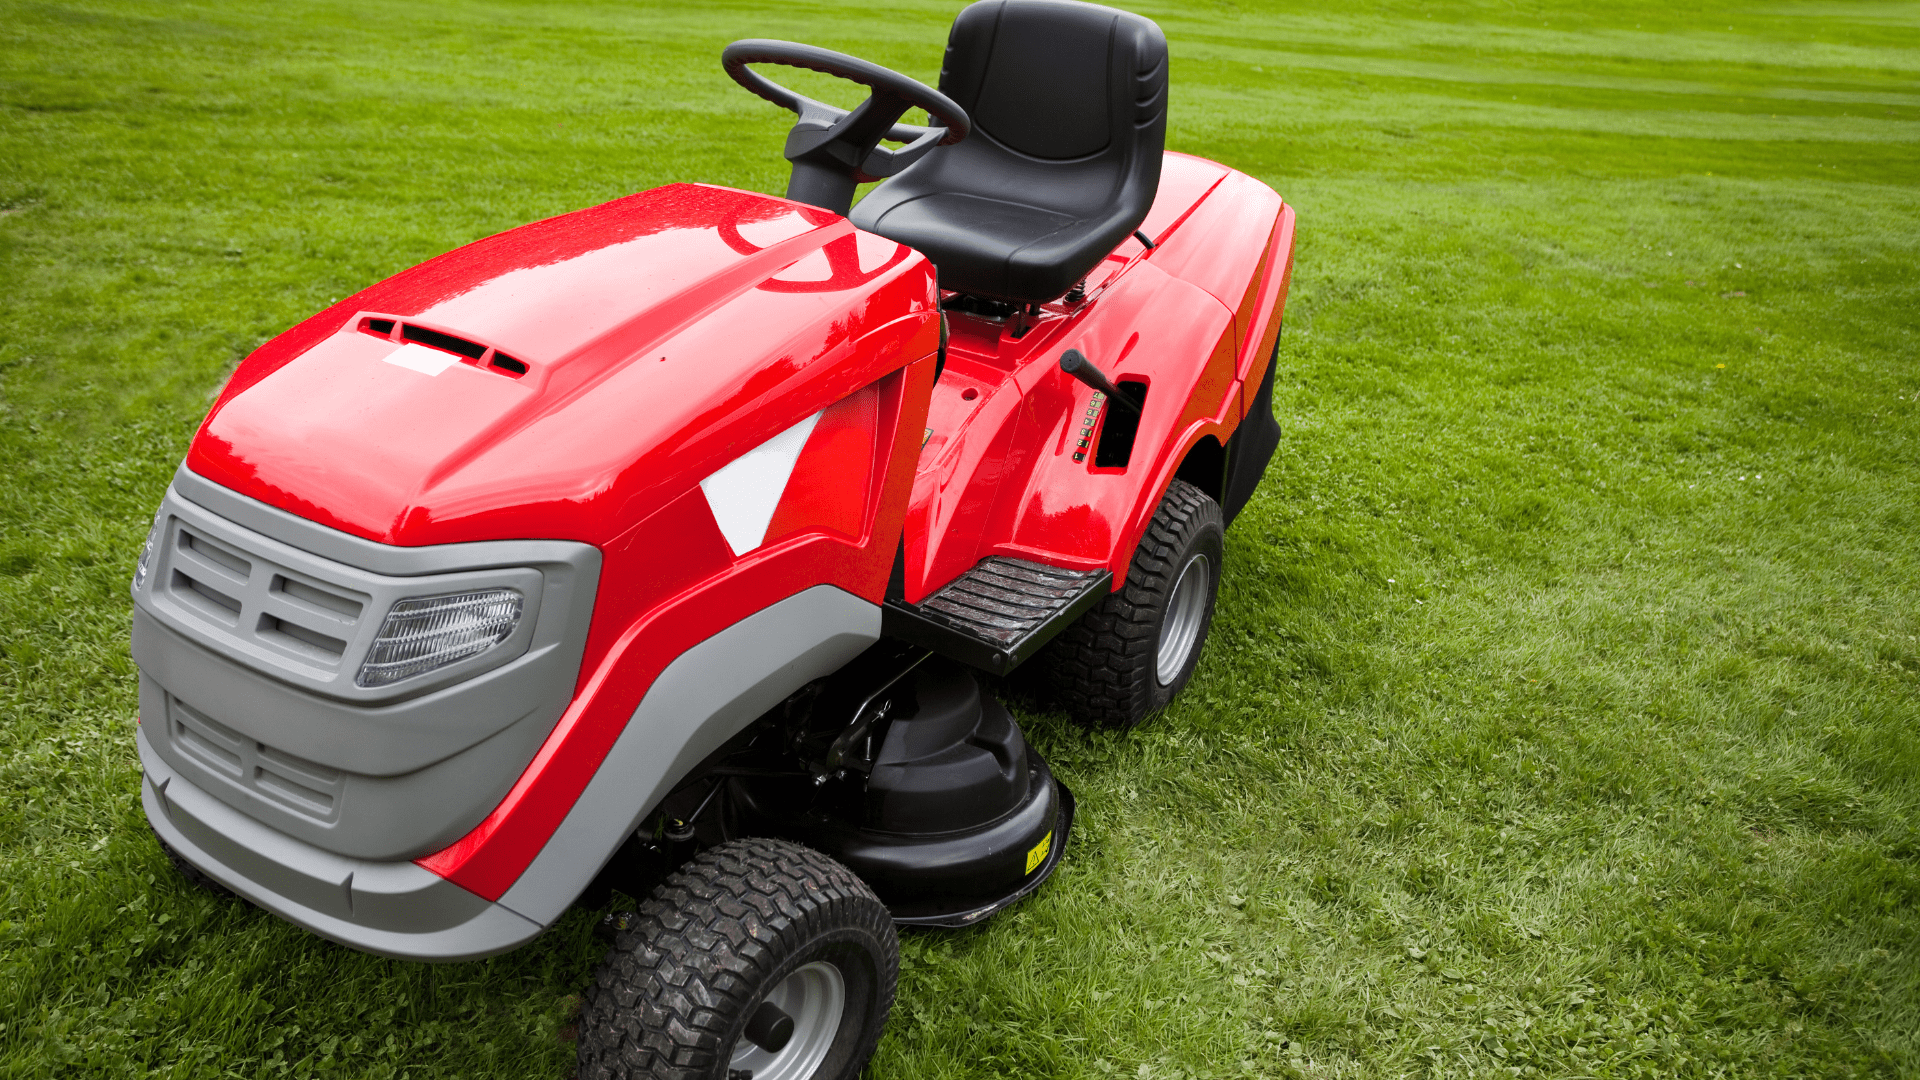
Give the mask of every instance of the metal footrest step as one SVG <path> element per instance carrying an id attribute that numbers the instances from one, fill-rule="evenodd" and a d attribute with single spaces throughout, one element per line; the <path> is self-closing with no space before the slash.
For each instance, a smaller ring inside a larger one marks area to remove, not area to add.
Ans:
<path id="1" fill-rule="evenodd" d="M 883 608 L 883 634 L 930 649 L 993 674 L 1005 674 L 1029 658 L 1111 590 L 1112 573 L 1105 569 L 1075 571 L 996 555 L 986 559 L 918 604 L 890 598 Z"/>

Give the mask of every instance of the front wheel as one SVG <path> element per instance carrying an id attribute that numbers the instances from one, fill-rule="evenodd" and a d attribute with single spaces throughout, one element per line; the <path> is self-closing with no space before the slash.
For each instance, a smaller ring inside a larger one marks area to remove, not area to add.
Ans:
<path id="1" fill-rule="evenodd" d="M 849 1080 L 858 1076 L 886 1024 L 898 978 L 898 942 L 887 907 L 849 869 L 811 849 L 776 839 L 744 839 L 722 845 L 696 856 L 662 883 L 618 936 L 585 996 L 578 1053 L 580 1080 Z"/>
<path id="2" fill-rule="evenodd" d="M 1136 550 L 1125 583 L 1051 642 L 1039 656 L 1045 686 L 1078 721 L 1096 726 L 1130 729 L 1167 705 L 1185 686 L 1197 665 L 1213 615 L 1224 551 L 1224 520 L 1218 503 L 1190 483 L 1176 478 L 1168 488 Z"/>

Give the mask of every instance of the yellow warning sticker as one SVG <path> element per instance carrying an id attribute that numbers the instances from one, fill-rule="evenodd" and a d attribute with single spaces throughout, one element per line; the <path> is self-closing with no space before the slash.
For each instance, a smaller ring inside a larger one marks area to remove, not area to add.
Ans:
<path id="1" fill-rule="evenodd" d="M 933 429 L 929 427 L 924 429 L 922 445 L 924 448 L 933 433 Z"/>
<path id="2" fill-rule="evenodd" d="M 1027 854 L 1025 872 L 1029 874 L 1044 863 L 1049 853 L 1052 834 L 1050 830 Z"/>

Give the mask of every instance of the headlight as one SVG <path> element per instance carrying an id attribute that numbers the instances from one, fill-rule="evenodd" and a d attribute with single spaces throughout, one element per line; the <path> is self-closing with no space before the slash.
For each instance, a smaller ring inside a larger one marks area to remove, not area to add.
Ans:
<path id="1" fill-rule="evenodd" d="M 137 563 L 131 586 L 132 592 L 137 595 L 149 573 L 164 523 L 163 513 L 157 510 Z"/>
<path id="2" fill-rule="evenodd" d="M 389 611 L 354 683 L 361 688 L 383 686 L 458 662 L 487 650 L 511 636 L 522 614 L 523 597 L 512 589 L 493 589 L 481 591 L 411 598 L 396 603 Z"/>

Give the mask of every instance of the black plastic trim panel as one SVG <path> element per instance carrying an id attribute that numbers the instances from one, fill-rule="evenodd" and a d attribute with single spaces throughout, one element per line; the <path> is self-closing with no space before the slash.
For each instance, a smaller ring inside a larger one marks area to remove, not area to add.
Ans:
<path id="1" fill-rule="evenodd" d="M 1273 397 L 1278 344 L 1277 340 L 1259 388 L 1241 424 L 1229 441 L 1227 452 L 1227 472 L 1222 506 L 1225 523 L 1229 526 L 1252 498 L 1281 440 L 1282 433 L 1273 411 Z"/>

